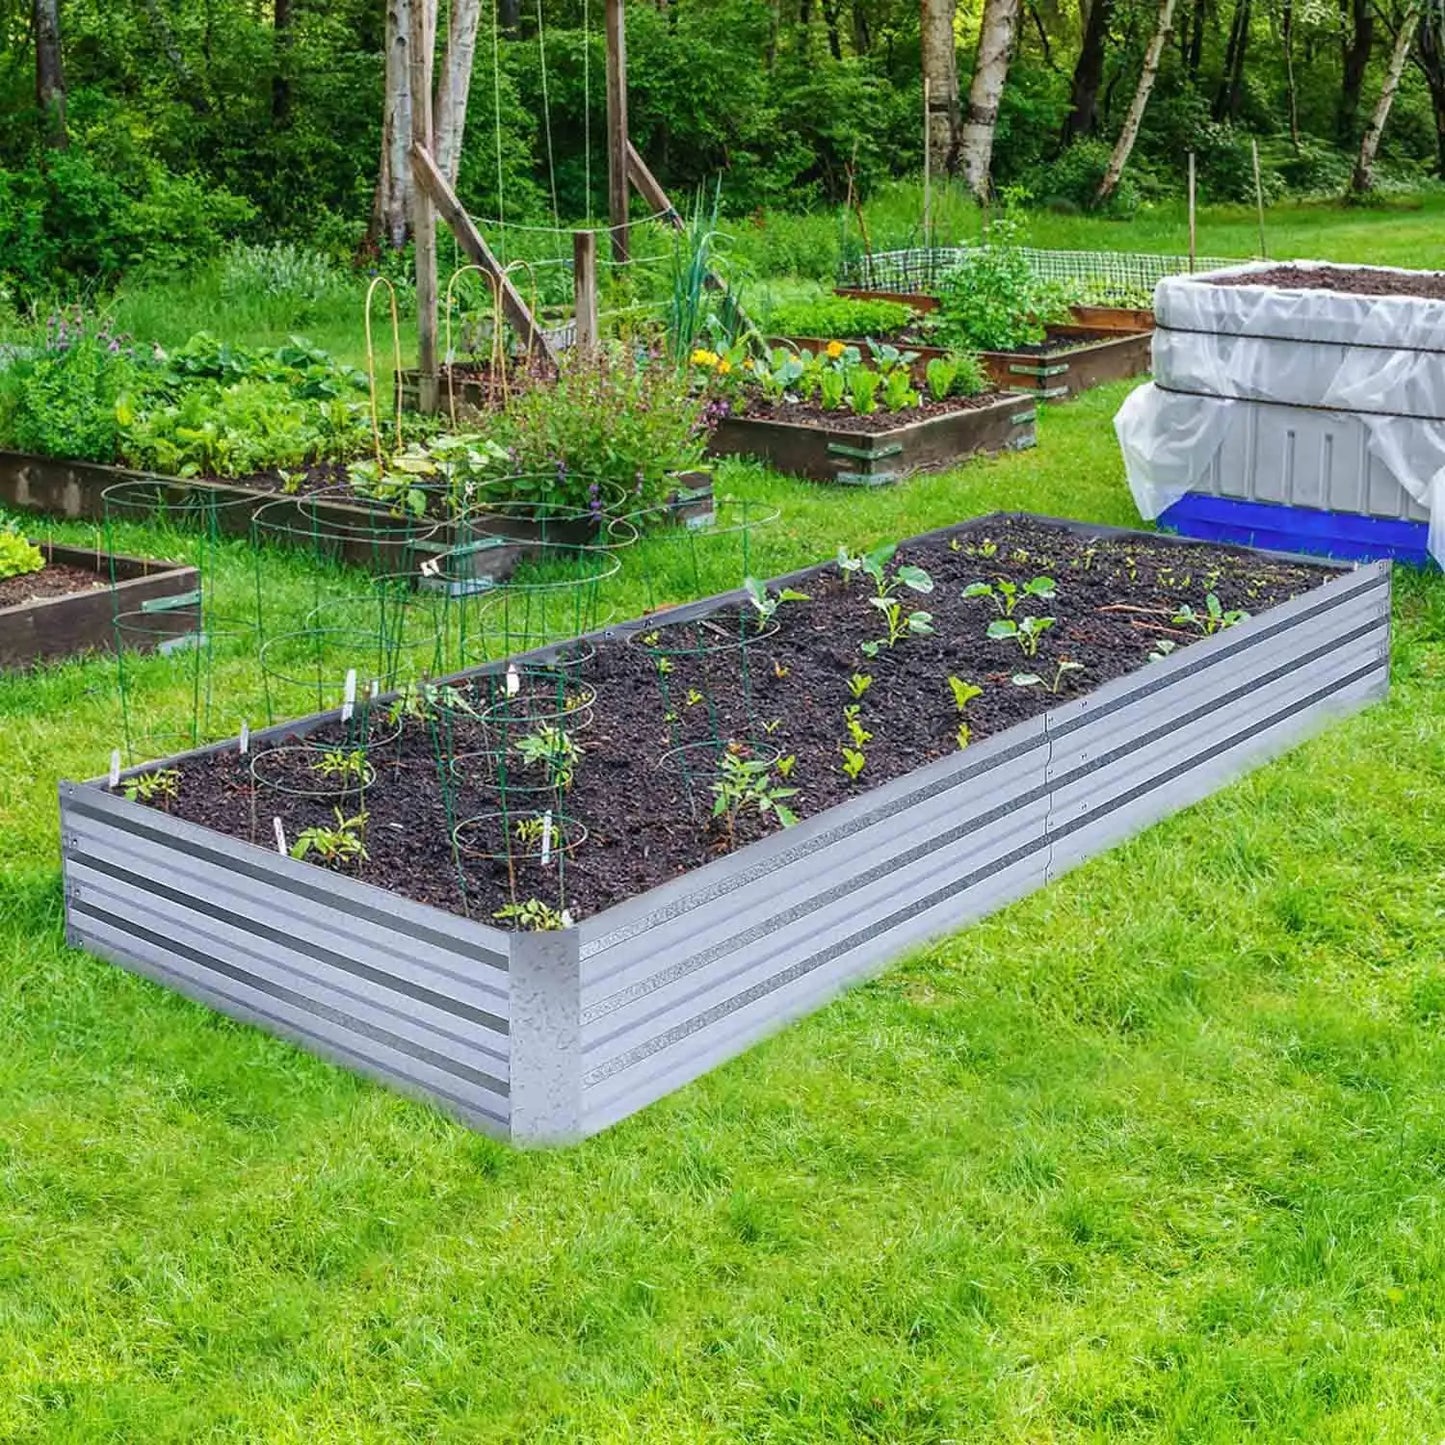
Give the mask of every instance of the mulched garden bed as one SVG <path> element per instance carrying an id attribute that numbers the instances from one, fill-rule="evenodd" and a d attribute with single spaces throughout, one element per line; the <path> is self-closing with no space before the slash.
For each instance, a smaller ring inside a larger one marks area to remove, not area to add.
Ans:
<path id="1" fill-rule="evenodd" d="M 869 579 L 821 566 L 798 583 L 810 600 L 784 602 L 760 631 L 752 609 L 726 606 L 700 621 L 666 624 L 627 640 L 599 638 L 545 676 L 524 671 L 510 702 L 493 674 L 429 717 L 359 718 L 282 740 L 247 757 L 230 750 L 182 760 L 175 798 L 157 803 L 173 815 L 270 848 L 278 816 L 288 837 L 366 808 L 368 860 L 342 871 L 411 898 L 487 921 L 513 897 L 559 901 L 558 861 L 543 868 L 533 852 L 507 863 L 478 855 L 504 852 L 499 825 L 485 820 L 462 832 L 467 854 L 454 860 L 451 838 L 460 820 L 498 812 L 497 759 L 551 705 L 581 752 L 571 788 L 557 797 L 511 752 L 510 820 L 555 809 L 562 857 L 561 899 L 576 919 L 633 896 L 779 828 L 773 816 L 741 816 L 733 836 L 711 816 L 717 758 L 730 744 L 751 760 L 789 759 L 787 806 L 804 818 L 955 751 L 960 720 L 975 742 L 1149 663 L 1159 644 L 1186 647 L 1206 634 L 1202 627 L 1174 621 L 1184 603 L 1203 615 L 1211 592 L 1222 608 L 1257 613 L 1325 582 L 1331 571 L 1236 550 L 1132 538 L 1090 538 L 1043 521 L 992 518 L 905 544 L 886 566 L 890 578 L 903 563 L 926 569 L 935 586 L 926 595 L 895 585 L 903 613 L 930 612 L 934 635 L 910 635 L 869 659 L 861 646 L 887 631 Z M 988 596 L 963 597 L 973 582 L 1026 584 L 1040 575 L 1055 580 L 1055 597 L 1019 596 L 1013 618 L 1053 616 L 1033 658 L 1012 641 L 985 636 L 1000 610 Z M 364 742 L 369 781 L 364 791 L 328 784 L 313 766 L 326 748 Z M 856 699 L 866 762 L 856 782 L 841 771 L 853 675 L 873 679 Z M 521 720 L 512 729 L 489 728 L 476 717 L 490 706 Z M 983 688 L 959 712 L 949 677 Z M 1012 681 L 1021 672 L 1058 682 L 1058 693 Z"/>
<path id="2" fill-rule="evenodd" d="M 1445 272 L 1411 271 L 1398 272 L 1359 267 L 1281 265 L 1268 269 L 1245 273 L 1212 275 L 1199 278 L 1217 286 L 1260 286 L 1286 289 L 1323 290 L 1355 295 L 1400 296 L 1445 301 Z"/>
<path id="3" fill-rule="evenodd" d="M 59 597 L 106 588 L 109 584 L 107 576 L 98 575 L 96 571 L 65 563 L 50 562 L 41 571 L 0 580 L 0 608 L 9 607 L 36 600 Z"/>
<path id="4" fill-rule="evenodd" d="M 925 395 L 919 405 L 900 411 L 879 410 L 869 415 L 859 415 L 845 407 L 827 410 L 816 404 L 799 402 L 773 402 L 755 395 L 749 395 L 741 408 L 731 413 L 746 418 L 826 427 L 830 431 L 876 434 L 891 431 L 903 425 L 940 416 L 975 410 L 996 403 L 1003 393 L 993 391 L 967 397 L 950 397 L 938 403 Z"/>

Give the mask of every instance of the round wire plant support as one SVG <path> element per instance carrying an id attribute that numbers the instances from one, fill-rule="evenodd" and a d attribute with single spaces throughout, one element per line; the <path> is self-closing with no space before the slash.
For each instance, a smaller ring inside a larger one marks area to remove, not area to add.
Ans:
<path id="1" fill-rule="evenodd" d="M 116 646 L 116 663 L 125 747 L 129 758 L 159 756 L 197 746 L 205 737 L 235 726 L 238 717 L 230 714 L 236 700 L 228 694 L 224 716 L 215 690 L 214 669 L 218 657 L 252 645 L 259 623 L 248 598 L 242 605 L 218 591 L 218 555 L 234 538 L 247 538 L 255 499 L 233 488 L 167 478 L 138 478 L 108 485 L 102 493 L 104 550 L 112 557 L 143 549 L 146 554 L 182 557 L 197 571 L 195 591 L 135 610 L 119 608 L 115 565 L 111 565 L 112 617 Z M 176 696 L 189 692 L 189 721 L 156 729 L 145 725 L 145 711 L 132 691 L 139 667 L 153 676 L 157 657 L 170 658 Z M 160 617 L 160 607 L 171 618 L 182 609 L 193 619 L 190 631 L 180 634 Z M 128 541 L 129 529 L 144 526 L 148 532 L 143 542 Z M 149 654 L 144 663 L 137 655 L 141 650 Z"/>
<path id="2" fill-rule="evenodd" d="M 726 590 L 741 576 L 757 576 L 756 535 L 780 520 L 781 507 L 726 495 L 715 501 L 712 516 L 681 526 L 675 524 L 667 504 L 623 514 L 645 534 L 642 543 L 628 551 L 629 562 L 645 592 L 647 610 L 655 610 L 677 601 Z M 650 527 L 649 522 L 667 523 Z"/>
<path id="3" fill-rule="evenodd" d="M 375 781 L 375 769 L 364 756 L 357 762 L 353 756 L 362 749 L 347 749 L 342 744 L 326 751 L 297 744 L 285 744 L 252 752 L 249 772 L 257 787 L 290 797 L 330 802 L 352 797 L 360 798 Z M 318 767 L 315 760 L 335 753 L 346 762 L 333 772 Z M 303 769 L 315 785 L 299 786 L 286 780 L 288 764 L 299 774 Z"/>
<path id="4" fill-rule="evenodd" d="M 304 627 L 266 637 L 259 648 L 258 659 L 269 697 L 281 703 L 288 716 L 307 711 L 321 712 L 344 703 L 347 675 L 354 672 L 356 696 L 370 695 L 374 681 L 378 692 L 393 692 L 402 680 L 425 676 L 431 671 L 436 654 L 436 637 L 426 636 L 408 644 L 374 630 L 339 627 Z"/>
<path id="5" fill-rule="evenodd" d="M 583 823 L 551 808 L 540 812 L 499 809 L 469 816 L 460 820 L 452 830 L 452 841 L 458 853 L 465 858 L 515 865 L 532 862 L 544 868 L 560 858 L 572 858 L 590 835 Z"/>
<path id="6" fill-rule="evenodd" d="M 544 550 L 541 555 L 521 561 L 506 583 L 478 596 L 461 641 L 461 655 L 470 663 L 488 662 L 572 641 L 607 625 L 613 610 L 603 604 L 603 589 L 622 569 L 621 557 L 614 551 L 589 547 Z"/>
<path id="7" fill-rule="evenodd" d="M 781 750 L 770 744 L 725 737 L 712 737 L 705 740 L 681 744 L 668 749 L 659 755 L 656 766 L 658 771 L 677 779 L 684 790 L 691 816 L 695 822 L 699 815 L 699 791 L 706 790 L 708 797 L 704 812 L 711 813 L 714 785 L 724 776 L 724 759 L 730 755 L 743 757 L 750 762 L 765 762 L 770 769 L 780 760 Z"/>

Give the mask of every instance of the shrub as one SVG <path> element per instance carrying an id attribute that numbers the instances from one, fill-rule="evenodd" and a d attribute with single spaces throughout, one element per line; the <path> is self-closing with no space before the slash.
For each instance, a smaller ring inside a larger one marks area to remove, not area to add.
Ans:
<path id="1" fill-rule="evenodd" d="M 566 358 L 555 386 L 535 385 L 514 396 L 498 417 L 492 438 L 508 449 L 510 470 L 520 478 L 509 495 L 584 509 L 596 501 L 591 484 L 610 482 L 629 497 L 626 510 L 660 504 L 668 488 L 668 473 L 697 465 L 703 456 L 702 399 L 694 395 L 689 380 L 656 360 L 638 360 L 613 353 L 592 360 Z M 506 486 L 492 492 L 492 496 L 509 497 Z"/>
<path id="2" fill-rule="evenodd" d="M 994 219 L 985 242 L 968 249 L 962 262 L 942 277 L 939 286 L 940 306 L 935 329 L 945 345 L 972 350 L 1005 350 L 1044 339 L 1046 325 L 1067 319 L 1074 294 L 1069 287 L 1037 278 L 1023 252 L 1023 225 L 1013 213 L 1006 211 Z"/>
<path id="3" fill-rule="evenodd" d="M 1042 204 L 1050 207 L 1084 211 L 1101 209 L 1104 213 L 1127 218 L 1137 213 L 1141 199 L 1134 176 L 1128 170 L 1103 208 L 1098 208 L 1096 200 L 1098 189 L 1108 165 L 1112 148 L 1101 140 L 1082 137 L 1037 172 L 1031 188 Z"/>
<path id="4" fill-rule="evenodd" d="M 844 338 L 886 337 L 903 329 L 913 319 L 914 311 L 905 304 L 882 300 L 869 300 L 824 295 L 813 299 L 783 302 L 773 308 L 769 318 L 769 329 L 778 335 L 829 339 Z"/>
<path id="5" fill-rule="evenodd" d="M 104 322 L 94 323 L 77 307 L 51 315 L 42 338 L 29 354 L 18 354 L 0 377 L 0 420 L 6 445 L 20 451 L 100 462 L 116 460 L 118 435 L 117 406 L 124 394 L 136 387 L 152 364 L 126 337 L 112 334 Z"/>

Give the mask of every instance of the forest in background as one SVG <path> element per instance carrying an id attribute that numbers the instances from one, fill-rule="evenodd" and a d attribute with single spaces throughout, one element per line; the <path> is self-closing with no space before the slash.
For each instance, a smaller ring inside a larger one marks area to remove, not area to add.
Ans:
<path id="1" fill-rule="evenodd" d="M 631 135 L 662 181 L 680 199 L 721 178 L 721 206 L 732 214 L 825 208 L 922 167 L 922 74 L 956 75 L 957 98 L 933 88 L 935 166 L 968 175 L 969 130 L 988 129 L 983 186 L 1023 189 L 1037 206 L 1098 209 L 1100 184 L 1145 72 L 1154 82 L 1124 171 L 1102 207 L 1121 218 L 1183 187 L 1185 152 L 1195 151 L 1202 200 L 1242 200 L 1253 196 L 1252 138 L 1259 140 L 1267 194 L 1344 195 L 1382 86 L 1401 75 L 1368 189 L 1420 188 L 1445 172 L 1445 64 L 1436 12 L 1412 0 L 1394 10 L 1357 0 L 960 0 L 666 0 L 627 7 Z M 376 219 L 383 123 L 388 5 L 372 0 L 0 0 L 0 279 L 14 302 L 109 283 L 137 268 L 170 271 L 210 256 L 232 240 L 289 240 L 332 257 L 379 256 L 388 240 Z M 602 0 L 498 0 L 480 8 L 457 190 L 474 214 L 515 225 L 565 222 L 606 212 Z M 983 67 L 997 106 L 976 104 Z"/>

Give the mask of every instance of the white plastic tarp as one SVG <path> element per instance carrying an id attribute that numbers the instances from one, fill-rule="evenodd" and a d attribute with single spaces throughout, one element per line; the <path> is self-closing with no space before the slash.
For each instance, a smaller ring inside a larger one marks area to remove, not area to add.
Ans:
<path id="1" fill-rule="evenodd" d="M 1349 414 L 1367 429 L 1371 451 L 1400 486 L 1430 512 L 1429 549 L 1445 564 L 1445 301 L 1242 284 L 1219 286 L 1194 276 L 1165 278 L 1155 287 L 1154 382 L 1133 392 L 1114 419 L 1131 490 L 1142 516 L 1153 519 L 1200 483 L 1234 427 L 1244 427 L 1249 402 L 1281 403 Z M 1272 269 L 1281 263 L 1259 262 L 1212 274 L 1242 275 Z"/>

